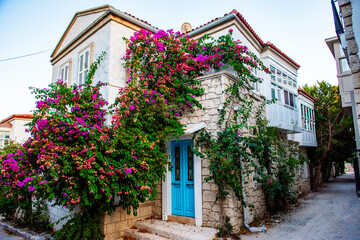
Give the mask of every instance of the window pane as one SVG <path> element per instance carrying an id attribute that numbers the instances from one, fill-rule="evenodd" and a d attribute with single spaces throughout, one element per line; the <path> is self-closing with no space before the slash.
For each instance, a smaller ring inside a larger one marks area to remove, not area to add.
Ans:
<path id="1" fill-rule="evenodd" d="M 304 116 L 303 111 L 303 104 L 301 104 L 301 116 L 303 117 Z"/>
<path id="2" fill-rule="evenodd" d="M 275 73 L 275 67 L 271 65 L 270 64 L 270 69 L 271 73 Z"/>
<path id="3" fill-rule="evenodd" d="M 289 93 L 290 105 L 290 106 L 294 107 L 294 103 L 293 94 L 291 93 Z"/>
<path id="4" fill-rule="evenodd" d="M 84 55 L 81 55 L 80 58 L 80 72 L 83 71 L 83 59 Z"/>
<path id="5" fill-rule="evenodd" d="M 187 147 L 188 159 L 188 181 L 192 181 L 194 180 L 193 163 L 193 154 L 191 150 L 190 146 Z"/>
<path id="6" fill-rule="evenodd" d="M 63 81 L 64 77 L 64 68 L 61 69 L 61 74 L 60 79 L 62 79 Z"/>
<path id="7" fill-rule="evenodd" d="M 85 54 L 85 59 L 84 68 L 88 68 L 89 66 L 89 51 L 86 51 Z"/>
<path id="8" fill-rule="evenodd" d="M 68 79 L 68 66 L 65 66 L 65 81 L 69 80 Z"/>
<path id="9" fill-rule="evenodd" d="M 351 71 L 350 70 L 349 66 L 346 59 L 347 58 L 342 58 L 341 60 L 340 58 L 340 62 L 341 72 Z"/>
<path id="10" fill-rule="evenodd" d="M 272 88 L 271 91 L 271 95 L 272 99 L 275 99 L 276 98 L 275 93 L 275 89 Z"/>
<path id="11" fill-rule="evenodd" d="M 279 89 L 277 89 L 278 97 L 278 101 L 282 102 L 281 101 L 281 90 Z"/>
<path id="12" fill-rule="evenodd" d="M 85 82 L 88 74 L 88 70 L 85 70 L 84 75 L 84 82 Z"/>
<path id="13" fill-rule="evenodd" d="M 82 84 L 82 73 L 80 73 L 79 76 L 79 84 Z"/>
<path id="14" fill-rule="evenodd" d="M 289 105 L 289 102 L 288 91 L 284 90 L 284 100 L 285 104 Z"/>
<path id="15" fill-rule="evenodd" d="M 180 180 L 180 147 L 176 146 L 178 147 L 175 147 L 175 180 Z"/>

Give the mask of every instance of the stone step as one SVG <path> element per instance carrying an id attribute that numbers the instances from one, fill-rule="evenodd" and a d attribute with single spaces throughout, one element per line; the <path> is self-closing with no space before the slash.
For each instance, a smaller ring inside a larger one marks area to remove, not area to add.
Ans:
<path id="1" fill-rule="evenodd" d="M 150 219 L 152 220 L 148 220 L 140 221 L 136 222 L 135 225 L 138 229 L 155 234 L 159 235 L 163 237 L 175 240 L 213 240 L 215 237 L 218 230 L 213 228 L 204 227 L 200 227 L 173 222 L 169 222 L 165 221 Z"/>
<path id="2" fill-rule="evenodd" d="M 142 231 L 144 230 L 134 229 L 128 229 L 124 231 L 124 236 L 132 239 L 141 240 L 169 240 L 169 238 L 167 238 L 160 236 L 156 234 L 154 234 L 147 232 Z"/>

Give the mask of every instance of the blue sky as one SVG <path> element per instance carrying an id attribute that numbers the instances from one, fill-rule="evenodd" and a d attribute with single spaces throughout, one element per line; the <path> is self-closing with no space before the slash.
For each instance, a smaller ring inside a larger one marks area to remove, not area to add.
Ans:
<path id="1" fill-rule="evenodd" d="M 180 1 L 164 0 L 103 1 L 97 0 L 30 0 L 0 0 L 0 114 L 0 120 L 14 113 L 29 113 L 34 107 L 35 100 L 29 89 L 30 86 L 45 88 L 51 81 L 52 68 L 50 62 L 50 55 L 75 13 L 75 12 L 109 3 L 121 11 L 127 12 L 149 22 L 158 28 L 179 30 L 182 23 L 189 22 L 194 28 L 235 9 L 240 12 L 264 42 L 270 41 L 294 60 L 301 65 L 298 80 L 299 84 L 315 84 L 317 80 L 325 80 L 333 84 L 337 84 L 335 61 L 326 45 L 324 39 L 335 35 L 330 0 L 251 0 L 195 1 L 184 0 Z M 50 50 L 40 54 L 8 61 L 1 60 L 42 51 Z"/>

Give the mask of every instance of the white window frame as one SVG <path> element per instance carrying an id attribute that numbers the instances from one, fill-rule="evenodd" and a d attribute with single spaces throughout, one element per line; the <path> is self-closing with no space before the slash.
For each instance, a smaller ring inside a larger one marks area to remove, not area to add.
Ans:
<path id="1" fill-rule="evenodd" d="M 59 79 L 61 79 L 68 84 L 69 84 L 70 74 L 70 62 L 67 62 L 61 66 L 60 69 L 59 75 Z"/>
<path id="2" fill-rule="evenodd" d="M 6 131 L 0 131 L 0 148 L 4 146 L 6 142 L 10 140 L 10 132 Z"/>
<path id="3" fill-rule="evenodd" d="M 88 47 L 79 53 L 78 64 L 78 80 L 77 82 L 80 86 L 80 84 L 84 84 L 86 80 L 86 78 L 89 72 L 89 68 L 91 63 L 90 54 L 91 54 L 90 47 L 90 46 Z M 86 60 L 87 57 L 87 62 Z"/>

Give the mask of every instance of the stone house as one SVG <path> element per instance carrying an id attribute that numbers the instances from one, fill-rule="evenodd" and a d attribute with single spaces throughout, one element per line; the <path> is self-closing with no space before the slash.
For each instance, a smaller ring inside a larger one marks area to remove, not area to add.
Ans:
<path id="1" fill-rule="evenodd" d="M 230 68 L 217 72 L 211 72 L 199 78 L 206 93 L 199 100 L 205 109 L 183 116 L 181 121 L 185 126 L 186 131 L 179 141 L 172 139 L 167 143 L 167 153 L 174 166 L 173 171 L 168 171 L 165 178 L 159 185 L 159 192 L 156 200 L 152 202 L 146 202 L 141 205 L 136 216 L 127 214 L 123 209 L 119 208 L 110 216 L 102 215 L 100 225 L 107 239 L 116 239 L 122 236 L 125 230 L 132 227 L 136 221 L 152 217 L 200 226 L 219 227 L 220 214 L 220 207 L 216 200 L 217 185 L 213 182 L 207 182 L 203 179 L 209 175 L 209 159 L 201 158 L 191 153 L 190 148 L 193 134 L 197 131 L 204 128 L 215 135 L 218 130 L 217 123 L 219 116 L 219 111 L 226 97 L 224 91 L 232 81 L 238 81 L 236 74 Z M 53 68 L 53 81 L 60 79 L 66 80 L 68 84 L 84 82 L 90 63 L 104 51 L 108 52 L 93 79 L 109 83 L 101 92 L 110 103 L 114 100 L 119 88 L 124 87 L 127 74 L 121 60 L 126 50 L 126 44 L 122 37 L 131 37 L 135 31 L 145 28 L 155 33 L 158 29 L 150 24 L 131 15 L 115 9 L 111 6 L 107 5 L 76 13 L 51 56 L 51 61 Z M 303 132 L 301 128 L 296 126 L 300 121 L 298 106 L 298 95 L 296 78 L 299 65 L 270 42 L 263 42 L 242 16 L 235 9 L 224 16 L 187 32 L 191 38 L 196 39 L 206 34 L 216 37 L 226 34 L 229 30 L 233 28 L 233 36 L 245 45 L 273 71 L 270 76 L 262 72 L 254 72 L 263 79 L 263 83 L 243 87 L 242 94 L 247 95 L 254 100 L 254 107 L 258 107 L 267 99 L 276 98 L 276 105 L 267 107 L 264 114 L 273 126 L 277 126 L 284 135 Z M 253 210 L 243 207 L 232 192 L 226 200 L 224 209 L 227 215 L 231 217 L 231 223 L 234 227 L 235 231 L 240 229 L 243 225 L 251 223 L 254 219 L 263 217 L 266 212 L 264 192 L 251 175 L 247 180 L 246 187 L 246 201 L 255 206 Z M 52 221 L 69 213 L 59 208 L 52 208 L 49 213 Z M 299 172 L 298 185 L 307 185 L 308 181 L 302 168 Z M 234 102 L 228 114 L 233 114 L 239 104 Z M 254 116 L 249 119 L 249 125 L 256 125 Z"/>

